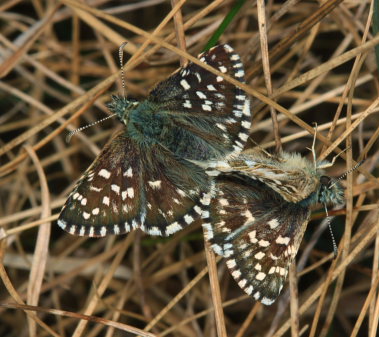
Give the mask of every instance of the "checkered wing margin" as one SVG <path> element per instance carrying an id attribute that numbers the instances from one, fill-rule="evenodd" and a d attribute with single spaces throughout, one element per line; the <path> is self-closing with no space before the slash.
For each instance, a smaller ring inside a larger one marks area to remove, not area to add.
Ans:
<path id="1" fill-rule="evenodd" d="M 166 80 L 160 83 L 150 94 L 147 100 L 158 107 L 155 112 L 156 118 L 164 119 L 168 125 L 167 131 L 161 135 L 159 142 L 181 157 L 197 160 L 204 160 L 224 157 L 227 153 L 240 152 L 248 139 L 250 124 L 250 103 L 246 93 L 241 89 L 225 80 L 221 76 L 217 76 L 194 63 L 190 63 L 185 67 L 181 68 Z M 242 63 L 239 57 L 229 45 L 219 45 L 198 56 L 200 61 L 244 83 L 244 72 Z"/>
<path id="2" fill-rule="evenodd" d="M 216 179 L 216 193 L 211 202 L 210 219 L 204 219 L 205 238 L 209 240 L 214 251 L 226 258 L 226 262 L 231 274 L 241 288 L 247 293 L 268 306 L 273 303 L 280 293 L 287 276 L 289 266 L 297 252 L 309 219 L 310 214 L 309 207 L 285 201 L 280 195 L 265 184 L 237 173 L 220 175 Z"/>
<path id="3" fill-rule="evenodd" d="M 72 234 L 92 237 L 105 236 L 111 234 L 122 234 L 136 228 L 140 228 L 149 234 L 167 236 L 194 222 L 201 215 L 203 205 L 209 204 L 209 183 L 206 174 L 195 165 L 174 155 L 169 151 L 158 144 L 148 146 L 138 142 L 127 136 L 125 132 L 121 131 L 110 141 L 78 182 L 70 195 L 59 216 L 58 223 L 62 228 Z"/>

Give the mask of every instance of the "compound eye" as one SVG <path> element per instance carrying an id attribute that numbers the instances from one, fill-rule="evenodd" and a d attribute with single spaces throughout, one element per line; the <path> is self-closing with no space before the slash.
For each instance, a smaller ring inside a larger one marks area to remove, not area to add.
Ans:
<path id="1" fill-rule="evenodd" d="M 321 185 L 328 187 L 329 186 L 331 182 L 331 178 L 327 176 L 322 176 L 321 175 L 320 180 Z"/>

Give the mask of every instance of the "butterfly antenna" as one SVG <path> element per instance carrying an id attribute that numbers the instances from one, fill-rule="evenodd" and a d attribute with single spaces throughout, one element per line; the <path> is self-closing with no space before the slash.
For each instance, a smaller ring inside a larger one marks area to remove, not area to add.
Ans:
<path id="1" fill-rule="evenodd" d="M 119 50 L 119 59 L 121 71 L 121 77 L 123 92 L 123 97 L 127 96 L 126 95 L 126 89 L 124 72 L 123 59 L 123 50 L 125 46 L 128 42 L 125 41 L 120 45 Z M 73 135 L 83 130 L 102 122 L 115 116 L 116 116 L 116 114 L 112 114 L 112 115 L 106 117 L 100 120 L 90 124 L 74 130 L 69 133 L 66 138 L 66 142 L 69 143 Z"/>
<path id="2" fill-rule="evenodd" d="M 355 170 L 363 164 L 365 160 L 362 160 L 359 162 L 353 167 L 349 170 L 344 173 L 336 179 L 335 180 L 329 187 L 330 188 L 334 186 L 337 182 L 343 179 L 349 174 Z"/>
<path id="3" fill-rule="evenodd" d="M 124 72 L 123 57 L 124 54 L 123 51 L 124 48 L 128 42 L 127 43 L 126 41 L 122 43 L 119 48 L 119 58 L 121 73 L 121 80 L 122 84 L 123 96 L 124 98 L 126 95 L 126 88 Z"/>
<path id="4" fill-rule="evenodd" d="M 314 131 L 315 129 L 312 145 L 312 147 L 310 148 L 306 148 L 312 152 L 312 154 L 314 162 L 315 169 L 317 169 L 317 158 L 315 148 L 316 141 L 317 135 L 317 126 L 318 126 L 316 122 L 314 124 Z"/>
<path id="5" fill-rule="evenodd" d="M 102 119 L 92 123 L 79 128 L 72 131 L 68 134 L 66 138 L 66 142 L 69 143 L 73 135 L 83 130 L 93 126 L 102 122 L 115 116 L 116 116 L 116 113 L 113 114 Z"/>
<path id="6" fill-rule="evenodd" d="M 331 227 L 331 223 L 332 217 L 329 216 L 327 206 L 328 205 L 324 204 L 325 211 L 327 216 L 328 226 L 332 241 L 333 249 L 334 259 L 336 259 L 338 254 L 338 248 L 336 244 L 335 238 Z"/>

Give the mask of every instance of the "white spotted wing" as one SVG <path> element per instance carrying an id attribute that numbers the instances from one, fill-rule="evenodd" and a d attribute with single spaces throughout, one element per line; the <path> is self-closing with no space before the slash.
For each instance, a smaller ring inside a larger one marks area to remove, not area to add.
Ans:
<path id="1" fill-rule="evenodd" d="M 185 67 L 181 68 L 166 80 L 160 83 L 150 94 L 147 101 L 157 105 L 157 118 L 164 118 L 170 126 L 167 132 L 158 141 L 176 154 L 187 159 L 204 160 L 219 158 L 231 153 L 237 153 L 242 150 L 248 138 L 250 126 L 250 102 L 246 92 L 225 80 L 221 76 L 217 76 L 196 64 L 191 62 Z M 239 81 L 244 82 L 244 69 L 239 56 L 229 45 L 219 45 L 199 55 L 199 60 Z"/>
<path id="2" fill-rule="evenodd" d="M 126 233 L 133 229 L 139 228 L 152 235 L 166 236 L 172 234 L 200 218 L 203 205 L 210 201 L 207 197 L 209 190 L 208 176 L 197 166 L 185 160 L 178 158 L 158 144 L 147 146 L 128 137 L 125 131 L 121 131 L 110 141 L 78 182 L 70 195 L 59 216 L 58 223 L 62 228 L 72 234 L 92 237 Z"/>
<path id="3" fill-rule="evenodd" d="M 343 204 L 344 197 L 343 190 L 339 183 L 326 176 L 318 163 L 313 163 L 297 154 L 281 153 L 275 157 L 259 151 L 249 155 L 245 154 L 224 162 L 218 162 L 209 169 L 209 174 L 215 176 L 216 190 L 211 202 L 210 211 L 205 213 L 203 226 L 205 230 L 206 239 L 210 241 L 214 251 L 227 259 L 227 265 L 233 277 L 244 291 L 266 305 L 272 304 L 278 296 L 286 279 L 289 267 L 296 255 L 310 216 L 310 207 L 319 202 L 327 204 Z"/>

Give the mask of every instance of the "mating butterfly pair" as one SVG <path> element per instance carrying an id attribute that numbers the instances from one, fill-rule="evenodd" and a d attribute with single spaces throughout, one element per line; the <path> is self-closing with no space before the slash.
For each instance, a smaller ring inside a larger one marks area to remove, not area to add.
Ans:
<path id="1" fill-rule="evenodd" d="M 94 237 L 125 233 L 137 228 L 153 235 L 169 236 L 202 217 L 206 236 L 215 252 L 227 258 L 227 265 L 240 287 L 255 298 L 265 304 L 271 304 L 279 294 L 286 278 L 288 267 L 295 256 L 308 220 L 310 205 L 316 202 L 339 202 L 343 199 L 340 185 L 323 182 L 322 173 L 307 160 L 296 155 L 283 154 L 278 157 L 271 157 L 262 153 L 251 155 L 238 155 L 247 141 L 250 127 L 250 102 L 245 92 L 219 76 L 207 71 L 197 64 L 191 63 L 181 68 L 151 91 L 146 100 L 139 102 L 115 96 L 108 106 L 126 126 L 114 136 L 79 180 L 64 206 L 58 220 L 59 226 L 71 234 Z M 244 83 L 244 70 L 239 56 L 227 45 L 219 45 L 200 55 L 198 60 Z"/>

